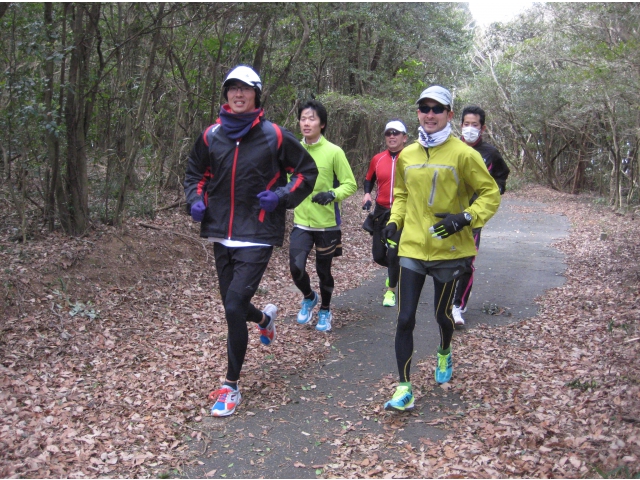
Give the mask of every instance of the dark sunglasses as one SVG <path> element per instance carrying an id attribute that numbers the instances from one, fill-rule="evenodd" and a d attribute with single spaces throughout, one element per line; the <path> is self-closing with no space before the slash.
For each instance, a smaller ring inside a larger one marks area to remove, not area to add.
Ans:
<path id="1" fill-rule="evenodd" d="M 389 130 L 385 132 L 385 136 L 388 137 L 394 136 L 403 135 L 403 132 L 400 132 L 396 130 Z"/>
<path id="2" fill-rule="evenodd" d="M 428 114 L 431 110 L 435 114 L 440 114 L 447 110 L 448 110 L 446 106 L 438 105 L 431 107 L 427 105 L 420 105 L 418 108 L 420 112 L 424 114 Z"/>

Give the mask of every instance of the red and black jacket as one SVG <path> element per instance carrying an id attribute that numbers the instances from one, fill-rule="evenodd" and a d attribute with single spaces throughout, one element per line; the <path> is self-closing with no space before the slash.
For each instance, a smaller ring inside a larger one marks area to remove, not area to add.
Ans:
<path id="1" fill-rule="evenodd" d="M 314 160 L 290 132 L 268 121 L 261 114 L 246 135 L 237 141 L 228 137 L 221 128 L 220 119 L 201 133 L 189 155 L 184 184 L 187 203 L 191 205 L 202 200 L 207 207 L 201 225 L 201 237 L 214 237 L 281 246 L 284 238 L 286 209 L 295 207 L 312 192 L 318 173 Z M 273 212 L 266 212 L 260 208 L 257 195 L 264 190 L 273 190 L 280 198 L 280 203 Z"/>
<path id="2" fill-rule="evenodd" d="M 377 191 L 376 204 L 386 209 L 390 209 L 393 202 L 393 193 L 396 161 L 400 152 L 392 153 L 388 149 L 379 153 L 372 158 L 364 182 L 364 193 L 371 193 L 374 186 L 377 180 L 378 186 Z"/>

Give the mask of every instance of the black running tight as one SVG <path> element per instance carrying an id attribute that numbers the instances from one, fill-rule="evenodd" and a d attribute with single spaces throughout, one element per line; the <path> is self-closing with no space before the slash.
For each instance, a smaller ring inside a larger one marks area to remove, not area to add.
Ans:
<path id="1" fill-rule="evenodd" d="M 410 382 L 410 369 L 412 354 L 414 350 L 413 333 L 416 323 L 416 313 L 426 276 L 401 266 L 398 296 L 398 305 L 399 309 L 395 341 L 395 349 L 400 382 Z M 444 283 L 440 282 L 434 278 L 434 307 L 436 319 L 440 329 L 440 348 L 446 350 L 450 345 L 454 329 L 454 322 L 451 316 L 451 310 L 455 281 Z"/>
<path id="2" fill-rule="evenodd" d="M 228 350 L 228 366 L 226 376 L 226 380 L 234 382 L 239 380 L 240 374 L 244 361 L 248 344 L 248 329 L 247 322 L 258 323 L 262 322 L 263 314 L 251 302 L 252 295 L 241 295 L 231 290 L 228 290 L 224 299 L 224 307 L 228 330 L 227 344 Z"/>

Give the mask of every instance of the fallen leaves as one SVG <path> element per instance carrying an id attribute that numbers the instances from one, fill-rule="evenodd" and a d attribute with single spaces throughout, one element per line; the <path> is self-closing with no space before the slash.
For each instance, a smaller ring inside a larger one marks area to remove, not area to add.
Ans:
<path id="1" fill-rule="evenodd" d="M 595 206 L 587 199 L 533 187 L 524 192 L 526 199 L 547 202 L 547 213 L 566 215 L 576 228 L 556 246 L 565 253 L 566 283 L 549 291 L 539 299 L 538 316 L 517 323 L 500 327 L 481 326 L 454 338 L 455 359 L 465 365 L 456 369 L 448 392 L 461 396 L 465 402 L 464 415 L 455 417 L 450 411 L 439 412 L 440 418 L 423 423 L 449 427 L 449 434 L 441 442 L 421 438 L 417 453 L 409 454 L 396 444 L 402 440 L 402 427 L 412 416 L 404 416 L 402 420 L 383 418 L 385 437 L 360 434 L 354 448 L 366 458 L 373 447 L 385 460 L 374 469 L 366 469 L 361 459 L 348 457 L 343 446 L 334 448 L 335 461 L 324 471 L 327 477 L 353 478 L 394 476 L 421 478 L 515 477 L 540 478 L 558 477 L 637 476 L 640 453 L 640 424 L 636 421 L 640 407 L 640 348 L 637 341 L 639 326 L 640 278 L 637 274 L 640 261 L 640 224 L 637 219 L 615 216 L 605 208 Z M 415 378 L 432 378 L 431 364 L 423 364 Z M 610 230 L 606 242 L 597 241 L 603 224 Z M 384 389 L 390 391 L 389 381 L 383 379 Z M 489 307 L 486 314 L 502 313 Z"/>
<path id="2" fill-rule="evenodd" d="M 226 361 L 226 325 L 211 258 L 197 238 L 197 227 L 184 215 L 165 213 L 154 221 L 157 230 L 131 225 L 120 231 L 102 226 L 84 239 L 71 239 L 55 233 L 21 246 L 0 237 L 0 290 L 5 315 L 0 322 L 0 468 L 1 477 L 154 477 L 192 461 L 195 453 L 186 446 L 189 439 L 206 439 L 207 432 L 197 431 L 210 406 L 206 395 L 218 386 Z M 566 254 L 566 283 L 540 297 L 538 316 L 504 327 L 480 327 L 454 338 L 455 356 L 465 362 L 441 394 L 459 394 L 465 402 L 461 412 L 440 411 L 439 418 L 422 423 L 450 428 L 447 438 L 437 441 L 423 439 L 416 446 L 401 442 L 407 420 L 384 415 L 377 400 L 362 406 L 341 403 L 341 408 L 356 409 L 364 416 L 377 415 L 383 427 L 382 435 L 359 430 L 356 423 L 346 422 L 329 442 L 334 449 L 328 465 L 311 465 L 327 477 L 453 477 L 588 477 L 626 467 L 630 475 L 637 474 L 640 455 L 640 346 L 638 328 L 640 294 L 638 270 L 640 228 L 637 219 L 617 216 L 580 198 L 534 187 L 526 191 L 527 198 L 548 201 L 547 213 L 566 215 L 577 228 L 556 246 Z M 237 415 L 261 415 L 292 400 L 280 397 L 288 375 L 321 358 L 332 345 L 331 334 L 320 337 L 311 329 L 284 322 L 278 329 L 279 340 L 270 349 L 262 348 L 253 330 L 242 379 L 244 403 Z M 359 205 L 345 201 L 344 255 L 335 261 L 336 295 L 358 285 L 375 267 L 370 258 L 370 237 L 360 229 Z M 254 304 L 275 303 L 284 319 L 299 309 L 299 295 L 289 280 L 287 247 L 276 249 Z M 334 312 L 336 327 L 353 320 L 346 310 Z M 381 376 L 380 391 L 389 392 L 395 380 L 392 376 Z M 432 380 L 431 365 L 424 364 L 418 376 Z M 608 230 L 607 240 L 599 240 L 603 224 Z M 435 386 L 421 385 L 422 394 Z M 168 229 L 184 235 L 166 235 Z M 215 478 L 216 469 L 204 475 Z"/>
<path id="3" fill-rule="evenodd" d="M 10 242 L 6 235 L 0 238 L 0 310 L 0 439 L 0 477 L 130 477 L 153 476 L 175 470 L 194 458 L 187 441 L 206 437 L 195 429 L 209 410 L 208 392 L 218 387 L 226 365 L 226 324 L 209 242 L 198 237 L 198 226 L 182 213 L 166 211 L 154 219 L 153 226 L 130 223 L 120 230 L 100 225 L 81 240 L 42 232 L 40 238 L 23 245 Z M 257 333 L 250 328 L 250 345 L 242 375 L 243 407 L 239 415 L 254 416 L 258 410 L 273 411 L 291 400 L 280 395 L 288 381 L 286 376 L 321 358 L 331 345 L 331 334 L 320 336 L 314 330 L 283 321 L 278 327 L 278 341 L 268 350 L 260 344 Z M 344 255 L 334 261 L 335 296 L 357 286 L 377 269 L 370 257 L 370 236 L 360 228 L 362 213 L 356 201 L 346 202 L 343 229 Z M 276 249 L 253 303 L 260 307 L 275 302 L 281 319 L 295 314 L 302 298 L 290 279 L 287 244 Z M 349 320 L 348 312 L 334 311 L 336 329 Z M 312 283 L 317 286 L 313 255 L 308 262 Z"/>

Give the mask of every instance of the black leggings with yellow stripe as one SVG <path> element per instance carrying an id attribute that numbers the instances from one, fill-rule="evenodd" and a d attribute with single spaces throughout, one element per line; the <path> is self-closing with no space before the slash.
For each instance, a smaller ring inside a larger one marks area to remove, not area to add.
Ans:
<path id="1" fill-rule="evenodd" d="M 400 382 L 409 382 L 411 358 L 414 350 L 413 333 L 416 323 L 416 313 L 423 286 L 427 276 L 401 266 L 398 296 L 398 312 L 395 347 Z M 450 345 L 454 329 L 454 322 L 451 315 L 451 309 L 455 284 L 455 279 L 444 284 L 433 277 L 434 287 L 434 306 L 436 319 L 440 330 L 440 348 L 446 350 Z"/>

